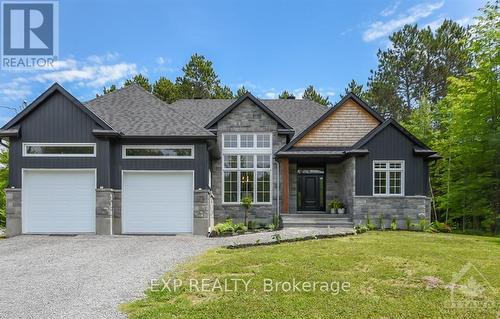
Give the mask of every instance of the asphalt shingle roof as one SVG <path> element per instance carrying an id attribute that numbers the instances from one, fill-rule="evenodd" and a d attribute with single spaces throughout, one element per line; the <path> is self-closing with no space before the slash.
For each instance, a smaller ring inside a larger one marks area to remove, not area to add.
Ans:
<path id="1" fill-rule="evenodd" d="M 127 136 L 214 136 L 214 134 L 203 128 L 203 126 L 176 111 L 168 104 L 162 101 L 151 94 L 138 85 L 132 84 L 116 91 L 96 98 L 83 104 L 115 130 Z"/>
<path id="2" fill-rule="evenodd" d="M 260 99 L 260 101 L 295 130 L 295 137 L 299 134 L 328 110 L 328 107 L 324 106 L 312 101 L 304 99 Z M 169 105 L 175 110 L 185 116 L 190 118 L 201 126 L 205 126 L 233 103 L 237 99 L 181 99 Z"/>

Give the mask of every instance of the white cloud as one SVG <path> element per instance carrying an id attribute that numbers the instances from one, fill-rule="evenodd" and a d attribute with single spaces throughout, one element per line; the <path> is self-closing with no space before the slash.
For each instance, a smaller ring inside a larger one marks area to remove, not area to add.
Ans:
<path id="1" fill-rule="evenodd" d="M 4 103 L 9 103 L 14 101 L 19 102 L 19 101 L 28 98 L 26 97 L 32 94 L 30 86 L 22 82 L 25 81 L 17 81 L 16 80 L 6 83 L 0 83 L 0 91 L 1 101 Z M 17 107 L 16 105 L 11 107 Z"/>
<path id="2" fill-rule="evenodd" d="M 467 17 L 460 18 L 462 19 L 455 20 L 455 22 L 464 27 L 470 25 L 474 24 L 474 22 L 473 18 L 469 17 L 465 16 Z"/>
<path id="3" fill-rule="evenodd" d="M 158 66 L 153 69 L 153 72 L 157 73 L 160 72 L 174 72 L 174 69 L 171 67 L 167 65 L 169 65 L 173 62 L 172 61 L 171 59 L 159 56 L 155 60 L 155 62 L 157 65 Z"/>
<path id="4" fill-rule="evenodd" d="M 102 64 L 106 62 L 111 62 L 116 60 L 119 56 L 119 53 L 109 52 L 108 53 L 101 55 L 92 55 L 88 57 L 87 56 L 87 60 L 91 63 L 100 64 Z"/>
<path id="5" fill-rule="evenodd" d="M 0 84 L 0 103 L 7 104 L 17 103 L 31 96 L 36 83 L 45 84 L 51 84 L 55 82 L 70 84 L 81 88 L 100 89 L 104 86 L 110 84 L 118 83 L 138 73 L 136 64 L 123 62 L 117 63 L 108 63 L 119 56 L 115 53 L 108 53 L 102 56 L 94 55 L 78 61 L 74 58 L 56 61 L 51 69 L 46 69 L 35 72 L 26 73 L 26 75 L 12 78 L 4 78 Z"/>
<path id="6" fill-rule="evenodd" d="M 429 27 L 430 29 L 434 31 L 441 26 L 441 25 L 445 19 L 444 18 L 441 18 L 437 19 L 428 23 L 424 26 L 425 28 Z"/>
<path id="7" fill-rule="evenodd" d="M 391 15 L 394 14 L 398 7 L 399 7 L 400 3 L 401 2 L 397 1 L 391 6 L 384 8 L 380 13 L 380 15 L 386 17 Z"/>
<path id="8" fill-rule="evenodd" d="M 268 99 L 274 99 L 278 98 L 278 93 L 274 91 L 264 92 L 264 97 Z"/>
<path id="9" fill-rule="evenodd" d="M 164 58 L 160 56 L 161 57 L 157 57 L 156 59 L 156 63 L 159 65 L 163 65 L 168 61 L 164 60 L 166 59 Z"/>
<path id="10" fill-rule="evenodd" d="M 302 99 L 303 93 L 304 95 L 305 88 L 299 88 L 294 90 L 293 89 L 292 93 L 295 97 L 297 99 Z"/>
<path id="11" fill-rule="evenodd" d="M 364 32 L 362 37 L 365 42 L 370 42 L 386 36 L 392 33 L 402 27 L 406 24 L 411 24 L 415 23 L 421 19 L 429 16 L 435 11 L 439 9 L 444 5 L 444 1 L 432 3 L 422 4 L 414 6 L 407 10 L 405 14 L 400 15 L 396 18 L 392 19 L 388 21 L 377 21 L 371 24 L 368 29 Z"/>
<path id="12" fill-rule="evenodd" d="M 78 86 L 92 88 L 101 87 L 109 83 L 115 82 L 134 75 L 138 73 L 136 64 L 120 62 L 118 63 L 112 63 L 120 56 L 116 53 L 107 53 L 103 55 L 92 55 L 80 61 L 72 58 L 55 62 L 53 70 L 44 70 L 33 76 L 29 77 L 29 80 L 41 83 L 53 82 L 68 83 L 73 83 Z M 18 78 L 20 81 L 22 78 Z"/>

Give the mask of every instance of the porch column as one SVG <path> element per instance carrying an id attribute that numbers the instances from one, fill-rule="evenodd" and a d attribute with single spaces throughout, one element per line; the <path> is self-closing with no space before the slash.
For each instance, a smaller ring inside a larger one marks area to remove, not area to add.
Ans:
<path id="1" fill-rule="evenodd" d="M 289 210 L 289 162 L 288 158 L 283 158 L 281 161 L 282 175 L 281 173 L 282 179 L 282 213 L 287 214 L 288 214 Z"/>

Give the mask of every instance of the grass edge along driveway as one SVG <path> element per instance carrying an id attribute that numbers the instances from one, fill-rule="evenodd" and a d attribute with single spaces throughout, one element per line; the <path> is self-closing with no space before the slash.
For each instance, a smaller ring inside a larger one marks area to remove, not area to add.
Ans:
<path id="1" fill-rule="evenodd" d="M 356 236 L 300 242 L 233 250 L 222 248 L 212 249 L 164 277 L 154 288 L 147 291 L 144 299 L 132 302 L 121 307 L 131 318 L 362 318 L 384 317 L 397 318 L 425 318 L 444 317 L 495 318 L 499 315 L 500 271 L 500 238 L 446 234 L 435 234 L 411 232 L 387 232 L 371 232 Z M 284 282 L 316 283 L 316 290 L 285 291 L 289 286 Z M 473 265 L 455 284 L 451 284 L 454 274 L 459 274 L 469 262 Z M 351 289 L 337 291 L 335 284 L 341 285 L 347 282 Z M 331 283 L 330 290 L 321 290 L 317 287 L 326 282 Z M 276 285 L 276 289 L 269 291 L 269 287 Z"/>

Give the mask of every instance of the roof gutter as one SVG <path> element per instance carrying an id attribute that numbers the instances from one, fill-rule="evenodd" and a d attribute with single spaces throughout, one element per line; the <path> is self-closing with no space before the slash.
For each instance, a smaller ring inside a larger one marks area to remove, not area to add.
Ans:
<path id="1" fill-rule="evenodd" d="M 0 138 L 7 137 L 19 137 L 19 130 L 18 128 L 14 128 L 12 129 L 0 129 Z"/>

